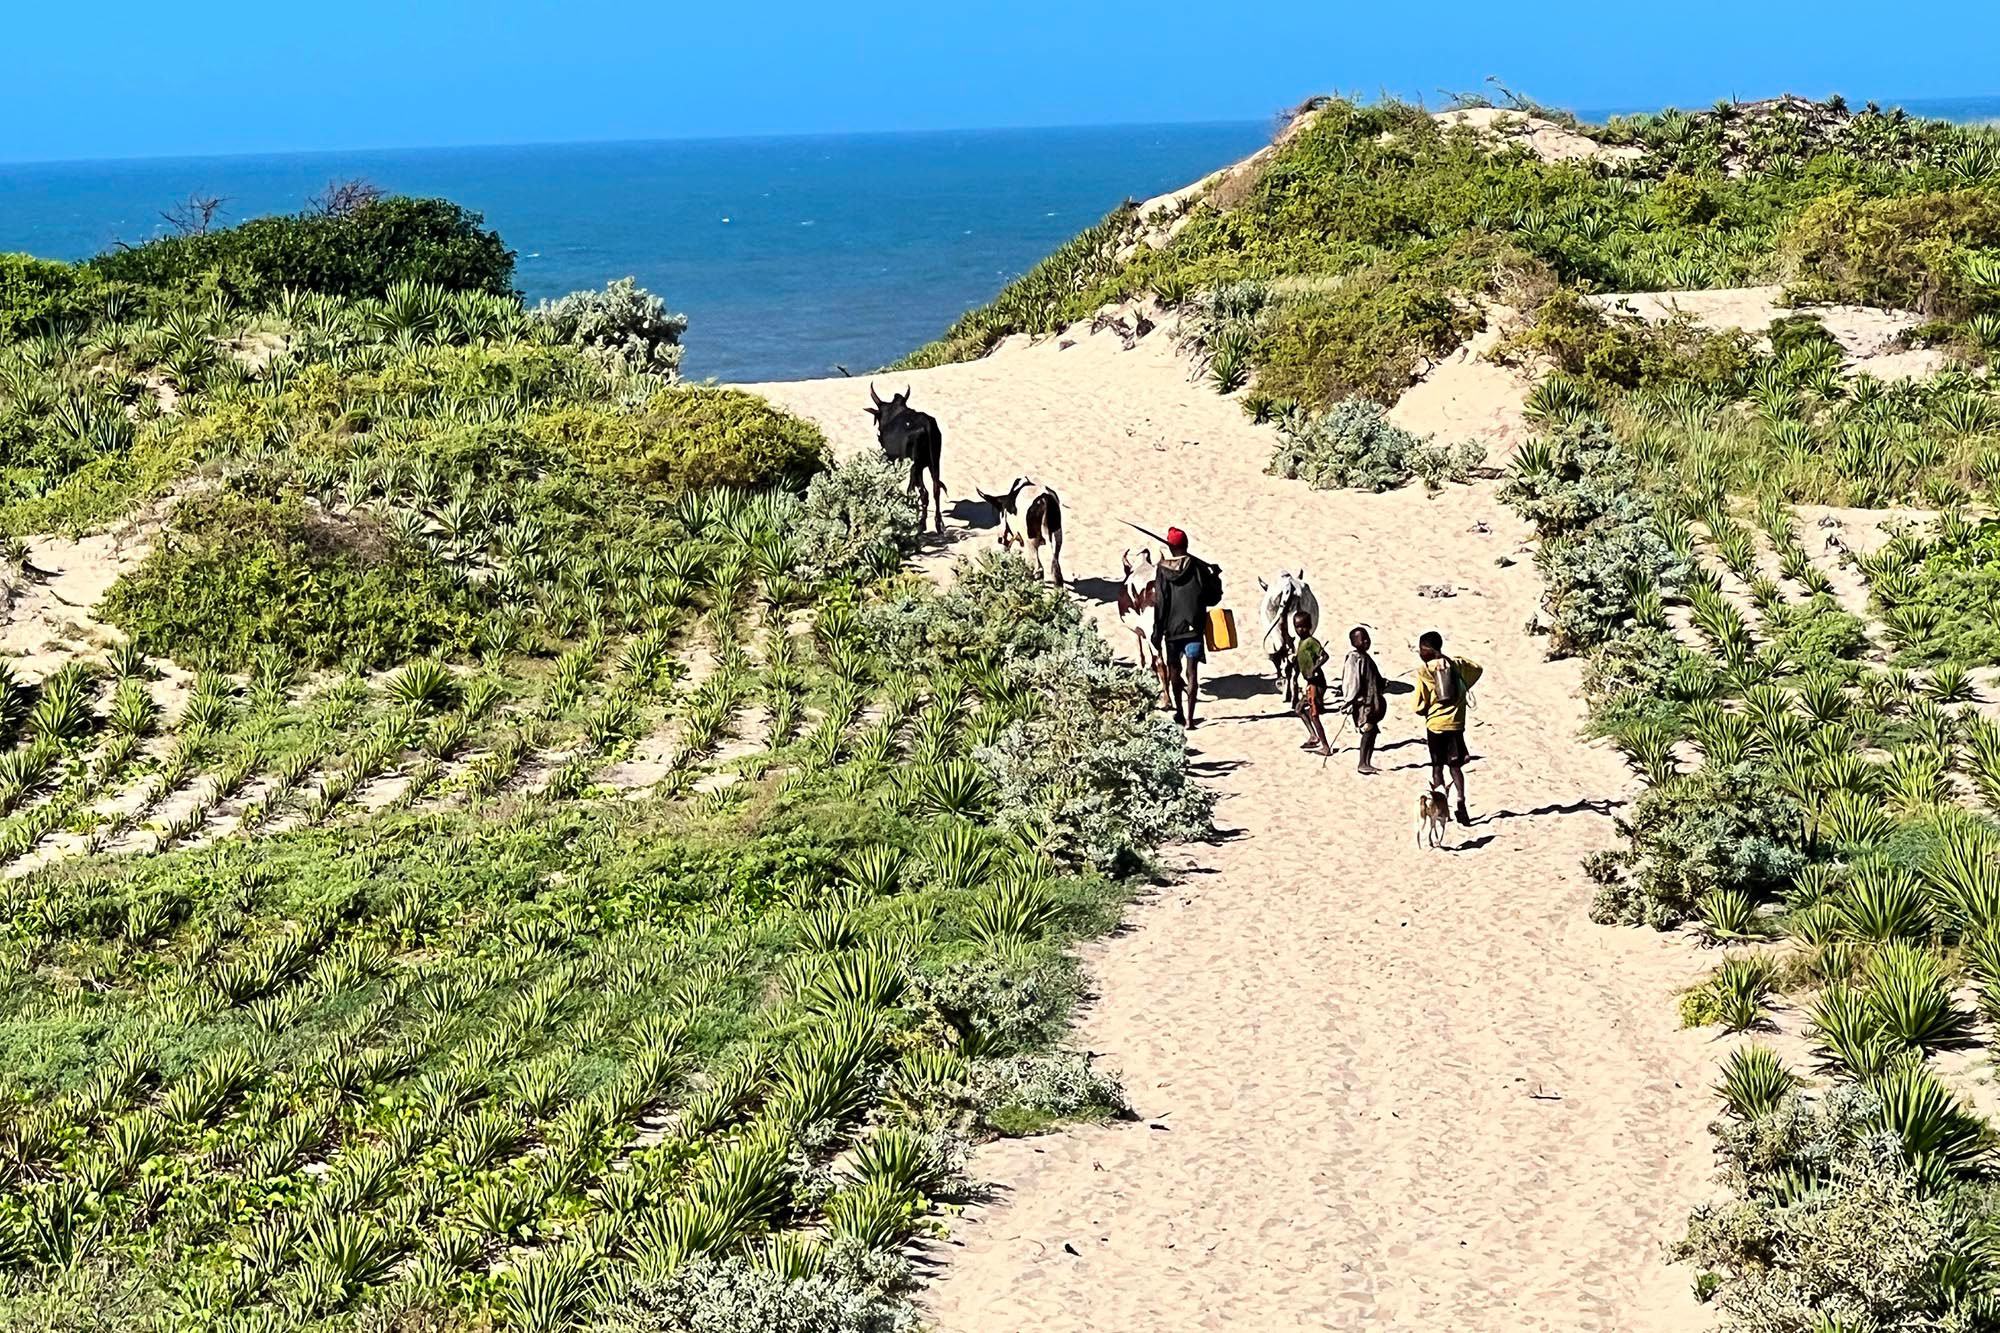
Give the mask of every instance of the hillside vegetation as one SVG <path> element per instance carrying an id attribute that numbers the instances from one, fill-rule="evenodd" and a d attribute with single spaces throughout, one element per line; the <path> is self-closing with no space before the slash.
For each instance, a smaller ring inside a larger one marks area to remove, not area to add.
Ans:
<path id="1" fill-rule="evenodd" d="M 1173 312 L 1201 373 L 1282 428 L 1271 470 L 1319 485 L 1375 489 L 1450 472 L 1452 460 L 1386 422 L 1382 411 L 1436 360 L 1507 308 L 1493 351 L 1536 377 L 1524 409 L 1538 436 L 1512 457 L 1503 497 L 1536 528 L 1545 601 L 1534 624 L 1552 656 L 1583 657 L 1594 730 L 1624 753 L 1644 790 L 1622 820 L 1623 844 L 1591 859 L 1597 921 L 1694 932 L 1718 950 L 1712 977 L 1682 997 L 1683 1020 L 1724 1034 L 1716 1141 L 1729 1201 L 1700 1209 L 1677 1251 L 1727 1329 L 1758 1333 L 2000 1328 L 1994 1128 L 1981 1110 L 2000 1005 L 2000 630 L 1992 587 L 2000 559 L 2000 400 L 1990 366 L 2000 343 L 2000 142 L 1992 131 L 1784 99 L 1572 128 L 1485 116 L 1470 124 L 1396 105 L 1316 104 L 1253 165 L 1151 213 L 1123 208 L 912 357 L 916 365 L 980 355 L 1009 333 L 1043 334 L 1144 294 Z M 1749 332 L 1707 330 L 1686 317 L 1647 322 L 1588 299 L 1595 293 L 1782 283 L 1792 301 L 1892 306 L 1922 316 L 1909 339 L 1946 353 L 1942 374 L 1887 382 L 1868 377 L 1810 307 Z M 1810 511 L 1806 505 L 1910 506 L 1903 514 Z"/>
<path id="2" fill-rule="evenodd" d="M 1625 119 L 1587 131 L 1590 154 L 1547 161 L 1524 139 L 1396 103 L 1362 105 L 1331 99 L 1307 105 L 1269 154 L 1199 190 L 1146 211 L 1127 205 L 1056 252 L 904 363 L 924 367 L 982 355 L 1008 334 L 1046 334 L 1145 294 L 1180 316 L 1180 334 L 1222 392 L 1252 383 L 1245 405 L 1259 415 L 1311 414 L 1353 397 L 1390 405 L 1419 374 L 1481 327 L 1496 302 L 1530 317 L 1563 292 L 1646 291 L 1789 282 L 1802 299 L 1871 302 L 1919 309 L 1936 322 L 1923 336 L 1985 354 L 2000 347 L 2000 225 L 1992 185 L 2000 176 L 2000 135 L 1884 112 L 1790 101 Z M 1632 363 L 1617 371 L 1629 383 L 1650 369 Z"/>
<path id="3" fill-rule="evenodd" d="M 894 470 L 865 460 L 831 470 L 817 429 L 743 393 L 675 382 L 682 320 L 627 282 L 529 311 L 511 294 L 511 256 L 468 214 L 435 201 L 385 200 L 346 218 L 269 219 L 67 266 L 9 256 L 0 267 L 0 514 L 9 587 L 31 592 L 66 533 L 136 524 L 152 543 L 94 611 L 112 629 L 50 673 L 0 667 L 0 1314 L 7 1328 L 648 1330 L 764 1327 L 775 1309 L 813 1329 L 906 1327 L 907 1247 L 962 1190 L 968 1141 L 1120 1110 L 1117 1085 L 1060 1042 L 1079 984 L 1068 944 L 1105 928 L 1159 841 L 1205 833 L 1209 798 L 1187 781 L 1182 740 L 1064 598 L 999 556 L 964 566 L 946 591 L 901 573 L 917 521 Z"/>

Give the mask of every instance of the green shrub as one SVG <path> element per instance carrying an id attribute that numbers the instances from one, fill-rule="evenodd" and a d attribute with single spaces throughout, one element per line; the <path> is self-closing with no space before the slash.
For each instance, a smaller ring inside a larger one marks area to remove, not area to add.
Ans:
<path id="1" fill-rule="evenodd" d="M 1607 522 L 1572 536 L 1547 538 L 1536 548 L 1535 563 L 1544 583 L 1542 609 L 1550 656 L 1560 658 L 1584 652 L 1636 626 L 1640 599 L 1647 590 L 1676 586 L 1688 568 L 1649 522 Z"/>
<path id="2" fill-rule="evenodd" d="M 1021 950 L 1006 950 L 950 960 L 931 970 L 917 972 L 912 979 L 920 1007 L 936 1019 L 950 1045 L 989 1056 L 1010 1055 L 1042 1045 L 1058 1036 L 1081 989 L 1073 968 L 1055 955 Z"/>
<path id="3" fill-rule="evenodd" d="M 2000 520 L 1986 519 L 1973 523 L 1949 525 L 1921 547 L 1904 595 L 1883 609 L 1907 661 L 2000 662 L 2000 626 L 1992 612 L 2000 593 Z M 1884 581 L 1871 580 L 1871 590 L 1879 607 L 1884 604 Z"/>
<path id="4" fill-rule="evenodd" d="M 1812 352 L 1831 344 L 1838 348 L 1838 342 L 1826 328 L 1822 319 L 1815 315 L 1799 314 L 1776 318 L 1767 327 L 1765 335 L 1770 342 L 1773 356 L 1780 361 L 1795 353 Z"/>
<path id="5" fill-rule="evenodd" d="M 1279 442 L 1265 471 L 1287 479 L 1303 480 L 1314 489 L 1356 489 L 1381 492 L 1403 485 L 1421 470 L 1427 481 L 1463 480 L 1483 457 L 1483 450 L 1472 444 L 1448 446 L 1421 439 L 1391 423 L 1381 405 L 1365 399 L 1350 399 L 1318 414 L 1296 409 L 1279 422 Z"/>
<path id="6" fill-rule="evenodd" d="M 998 795 L 996 821 L 1063 863 L 1086 865 L 1117 874 L 1137 870 L 1146 854 L 1162 843 L 1196 840 L 1209 835 L 1214 793 L 1187 776 L 1185 741 L 1180 730 L 1155 709 L 1157 689 L 1150 678 L 1111 658 L 1100 641 L 1089 641 L 1018 665 L 1013 674 L 1020 686 L 1044 701 L 1041 707 L 1007 729 L 979 758 L 989 767 Z"/>
<path id="7" fill-rule="evenodd" d="M 1609 734 L 1631 721 L 1678 719 L 1683 703 L 1675 698 L 1676 675 L 1689 661 L 1705 665 L 1709 659 L 1682 644 L 1670 629 L 1642 627 L 1608 638 L 1591 651 L 1584 665 L 1583 691 L 1591 701 L 1593 729 Z"/>
<path id="8" fill-rule="evenodd" d="M 898 587 L 863 613 L 860 623 L 864 637 L 883 658 L 920 672 L 966 663 L 997 662 L 1023 664 L 1055 653 L 1089 638 L 1075 605 L 1060 589 L 1036 579 L 1027 562 L 990 549 L 955 564 L 951 584 L 940 592 L 920 584 Z"/>
<path id="9" fill-rule="evenodd" d="M 0 344 L 63 327 L 83 326 L 102 314 L 105 284 L 89 271 L 72 265 L 39 259 L 26 254 L 0 253 Z"/>
<path id="10" fill-rule="evenodd" d="M 360 515 L 338 520 L 310 510 L 298 500 L 269 500 L 224 491 L 190 496 L 177 507 L 164 541 L 142 565 L 117 580 L 99 609 L 148 653 L 244 670 L 258 648 L 276 647 L 299 665 L 359 664 L 379 667 L 431 652 L 464 655 L 476 644 L 477 621 L 474 595 L 417 552 Z"/>
<path id="11" fill-rule="evenodd" d="M 1642 794 L 1625 825 L 1631 844 L 1630 866 L 1600 893 L 1591 915 L 1601 922 L 1671 928 L 1693 915 L 1701 898 L 1715 890 L 1737 889 L 1757 901 L 1776 896 L 1804 866 L 1802 810 L 1750 763 L 1718 768 L 1710 764 Z"/>
<path id="12" fill-rule="evenodd" d="M 1674 1257 L 1724 1276 L 1716 1300 L 1726 1329 L 1757 1333 L 1836 1328 L 1916 1329 L 1978 1326 L 1951 1322 L 1948 1313 L 1960 1300 L 1991 1292 L 1991 1271 L 1964 1262 L 1975 1244 L 1962 1212 L 1922 1189 L 1917 1176 L 1885 1135 L 1844 1142 L 1811 1186 L 1759 1191 L 1733 1202 L 1699 1207 Z"/>
<path id="13" fill-rule="evenodd" d="M 903 555 L 916 549 L 921 535 L 922 500 L 907 486 L 907 467 L 868 450 L 815 475 L 808 486 L 794 533 L 803 549 L 806 568 L 821 577 L 893 571 Z"/>
<path id="14" fill-rule="evenodd" d="M 668 313 L 664 302 L 628 277 L 611 283 L 602 291 L 575 291 L 553 302 L 542 301 L 533 316 L 547 325 L 555 340 L 577 348 L 609 372 L 677 376 L 684 352 L 678 341 L 687 328 L 687 316 Z"/>
<path id="15" fill-rule="evenodd" d="M 1842 609 L 1830 596 L 1822 594 L 1792 609 L 1790 614 L 1766 617 L 1766 630 L 1770 635 L 1770 649 L 1790 673 L 1801 674 L 1833 670 L 1853 670 L 1852 662 L 1869 646 L 1865 622 Z"/>
<path id="16" fill-rule="evenodd" d="M 972 1090 L 984 1121 L 1004 1134 L 1035 1133 L 1058 1122 L 1081 1119 L 1106 1119 L 1129 1112 L 1129 1104 L 1118 1079 L 1095 1068 L 1087 1053 L 1064 1049 L 974 1063 Z"/>
<path id="17" fill-rule="evenodd" d="M 1890 198 L 1869 198 L 1857 187 L 1833 192 L 1807 206 L 1785 236 L 1785 251 L 1795 268 L 1794 291 L 1804 299 L 1891 306 L 1956 319 L 2000 304 L 2000 294 L 1975 284 L 1965 272 L 1968 255 L 2000 249 L 2000 195 L 1989 189 L 1934 191 Z"/>
<path id="18" fill-rule="evenodd" d="M 1739 331 L 1715 331 L 1680 313 L 1657 323 L 1603 309 L 1572 288 L 1555 288 L 1535 311 L 1531 324 L 1505 339 L 1501 354 L 1514 359 L 1525 353 L 1537 355 L 1561 374 L 1597 386 L 1622 389 L 1690 384 L 1709 390 L 1736 392 L 1754 360 L 1753 340 Z"/>
<path id="19" fill-rule="evenodd" d="M 1542 539 L 1534 558 L 1544 583 L 1541 626 L 1548 631 L 1550 655 L 1559 657 L 1588 652 L 1618 635 L 1640 628 L 1642 603 L 1679 587 L 1690 573 L 1688 562 L 1667 542 L 1655 520 L 1653 502 L 1630 455 L 1601 421 L 1591 420 L 1520 449 L 1500 498 L 1535 525 Z"/>
<path id="20" fill-rule="evenodd" d="M 478 214 L 445 200 L 389 196 L 344 213 L 261 217 L 233 227 L 194 234 L 170 236 L 100 255 L 85 266 L 94 275 L 170 291 L 193 292 L 212 285 L 240 303 L 261 308 L 287 290 L 353 297 L 384 296 L 393 284 L 404 281 L 434 284 L 449 291 L 481 291 L 511 296 L 515 257 Z"/>
<path id="21" fill-rule="evenodd" d="M 918 1333 L 922 1325 L 917 1313 L 899 1294 L 910 1283 L 906 1264 L 882 1255 L 864 1255 L 836 1247 L 823 1262 L 808 1264 L 809 1272 L 788 1273 L 777 1265 L 732 1257 L 695 1257 L 660 1278 L 641 1278 L 579 1326 L 589 1333 L 873 1333 Z"/>
<path id="22" fill-rule="evenodd" d="M 777 486 L 800 489 L 824 462 L 825 440 L 814 424 L 784 412 L 756 396 L 732 389 L 684 385 L 658 392 L 639 410 L 591 404 L 568 405 L 535 415 L 524 423 L 531 439 L 547 447 L 563 450 L 632 481 L 659 488 L 667 494 L 721 486 L 755 489 Z"/>
<path id="23" fill-rule="evenodd" d="M 1438 281 L 1424 265 L 1412 264 L 1405 268 L 1371 267 L 1344 277 L 1330 292 L 1302 295 L 1272 304 L 1262 319 L 1256 348 L 1258 391 L 1310 407 L 1323 407 L 1350 398 L 1365 398 L 1392 405 L 1429 364 L 1454 350 L 1479 324 L 1479 317 L 1459 301 L 1453 288 Z"/>

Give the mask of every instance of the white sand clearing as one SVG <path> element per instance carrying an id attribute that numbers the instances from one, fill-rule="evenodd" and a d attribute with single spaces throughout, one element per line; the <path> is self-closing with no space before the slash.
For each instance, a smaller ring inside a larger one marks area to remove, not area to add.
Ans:
<path id="1" fill-rule="evenodd" d="M 1626 163 L 1646 156 L 1644 149 L 1633 145 L 1606 145 L 1551 120 L 1506 108 L 1486 107 L 1439 112 L 1433 118 L 1447 128 L 1466 128 L 1491 139 L 1501 146 L 1522 148 L 1546 162 L 1595 160 Z"/>
<path id="2" fill-rule="evenodd" d="M 1846 369 L 1884 380 L 1930 376 L 1943 369 L 1949 360 L 1941 350 L 1904 348 L 1899 338 L 1925 321 L 1918 313 L 1855 305 L 1785 305 L 1782 285 L 1704 290 L 1609 294 L 1589 298 L 1605 309 L 1657 322 L 1682 314 L 1709 328 L 1762 335 L 1774 319 L 1798 315 L 1816 317 L 1847 354 Z"/>
<path id="3" fill-rule="evenodd" d="M 1486 448 L 1489 465 L 1504 466 L 1518 447 L 1536 433 L 1524 414 L 1524 403 L 1535 379 L 1528 371 L 1496 361 L 1491 355 L 1515 319 L 1511 312 L 1489 311 L 1489 326 L 1436 363 L 1402 395 L 1388 415 L 1394 423 L 1419 436 L 1434 436 L 1446 442 L 1474 441 Z"/>
<path id="4" fill-rule="evenodd" d="M 1589 924 L 1580 856 L 1613 841 L 1612 815 L 1636 790 L 1614 753 L 1579 741 L 1578 668 L 1549 662 L 1523 630 L 1540 592 L 1519 525 L 1486 483 L 1441 495 L 1321 493 L 1262 474 L 1272 440 L 1232 403 L 1189 381 L 1161 333 L 1122 353 L 1117 338 L 1072 331 L 1074 345 L 1012 343 L 985 360 L 881 380 L 941 419 L 953 531 L 990 520 L 971 492 L 1027 472 L 1060 491 L 1068 529 L 1064 558 L 1079 594 L 1108 629 L 1121 549 L 1145 542 L 1118 520 L 1187 527 L 1198 553 L 1219 561 L 1249 645 L 1210 662 L 1192 764 L 1220 793 L 1221 841 L 1176 852 L 1183 882 L 1132 909 L 1129 929 L 1088 952 L 1099 995 L 1082 1016 L 1079 1038 L 1124 1077 L 1140 1121 L 986 1146 L 973 1164 L 997 1195 L 956 1226 L 929 1302 L 944 1330 L 1580 1329 L 1685 1330 L 1704 1323 L 1685 1273 L 1666 1265 L 1662 1250 L 1709 1188 L 1714 1046 L 1675 1025 L 1674 996 L 1706 963 L 1685 940 Z M 1352 736 L 1330 763 L 1305 754 L 1255 649 L 1256 576 L 1305 565 L 1337 646 L 1352 622 L 1371 622 L 1385 674 L 1408 678 L 1417 634 L 1439 627 L 1452 648 L 1486 665 L 1470 737 L 1473 828 L 1452 830 L 1449 851 L 1419 850 L 1413 834 L 1424 752 L 1404 694 L 1393 698 L 1378 778 L 1353 774 Z M 842 453 L 873 447 L 863 379 L 752 386 L 823 425 Z M 1451 599 L 1419 597 L 1418 584 L 1451 584 Z"/>

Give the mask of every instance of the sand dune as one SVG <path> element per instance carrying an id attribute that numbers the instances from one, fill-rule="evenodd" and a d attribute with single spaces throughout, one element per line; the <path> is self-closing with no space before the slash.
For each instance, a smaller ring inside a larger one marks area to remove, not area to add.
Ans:
<path id="1" fill-rule="evenodd" d="M 1488 668 L 1474 716 L 1471 791 L 1476 823 L 1442 853 L 1412 845 L 1421 743 L 1399 697 L 1384 734 L 1386 775 L 1360 780 L 1348 750 L 1328 764 L 1305 754 L 1252 649 L 1218 656 L 1192 763 L 1221 792 L 1219 842 L 1177 852 L 1182 881 L 1132 909 L 1129 930 L 1090 949 L 1097 990 L 1079 1037 L 1125 1078 L 1140 1121 L 987 1146 L 973 1165 L 997 1192 L 956 1226 L 928 1301 L 944 1330 L 1665 1329 L 1701 1326 L 1686 1274 L 1665 1265 L 1662 1248 L 1708 1188 L 1713 1052 L 1703 1034 L 1676 1031 L 1672 995 L 1704 966 L 1684 940 L 1589 925 L 1579 856 L 1612 841 L 1611 815 L 1636 792 L 1615 754 L 1581 741 L 1577 667 L 1550 663 L 1523 630 L 1539 594 L 1521 526 L 1484 483 L 1440 495 L 1319 493 L 1262 474 L 1271 436 L 1186 374 L 1161 334 L 1122 352 L 1115 337 L 1074 335 L 1074 345 L 1013 343 L 985 360 L 892 378 L 945 425 L 944 477 L 953 498 L 1028 472 L 1060 490 L 1069 522 L 1065 559 L 1080 594 L 1107 627 L 1120 550 L 1141 540 L 1118 520 L 1187 527 L 1199 552 L 1223 563 L 1232 606 L 1250 623 L 1257 575 L 1304 564 L 1338 638 L 1353 621 L 1372 623 L 1385 673 L 1408 677 L 1416 635 L 1431 627 Z M 823 425 L 843 453 L 872 447 L 863 380 L 751 386 Z M 958 542 L 989 541 L 984 506 L 958 501 Z M 1417 585 L 1446 583 L 1457 595 L 1427 599 Z"/>

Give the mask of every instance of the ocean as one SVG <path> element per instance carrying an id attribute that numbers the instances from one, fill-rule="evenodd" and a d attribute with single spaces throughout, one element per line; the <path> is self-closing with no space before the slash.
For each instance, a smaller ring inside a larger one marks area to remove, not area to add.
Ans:
<path id="1" fill-rule="evenodd" d="M 880 367 L 941 333 L 951 321 L 1121 202 L 1173 190 L 1266 144 L 1271 122 L 350 152 L 0 166 L 0 248 L 71 261 L 161 232 L 160 210 L 196 192 L 227 197 L 225 221 L 299 209 L 332 180 L 361 177 L 396 193 L 445 196 L 482 213 L 517 253 L 517 284 L 531 302 L 630 275 L 690 318 L 684 374 L 730 381 L 805 378 Z"/>
<path id="2" fill-rule="evenodd" d="M 884 365 L 924 342 L 1119 202 L 1175 189 L 1264 145 L 1272 124 L 1238 123 L 490 147 L 0 165 L 0 249 L 73 260 L 160 233 L 160 211 L 196 192 L 226 197 L 225 221 L 296 210 L 334 179 L 364 178 L 394 192 L 448 197 L 481 212 L 517 252 L 517 284 L 531 302 L 630 275 L 690 317 L 685 373 L 730 381 L 805 378 Z M 1969 122 L 2000 121 L 2000 97 L 1902 102 L 1911 112 Z"/>

